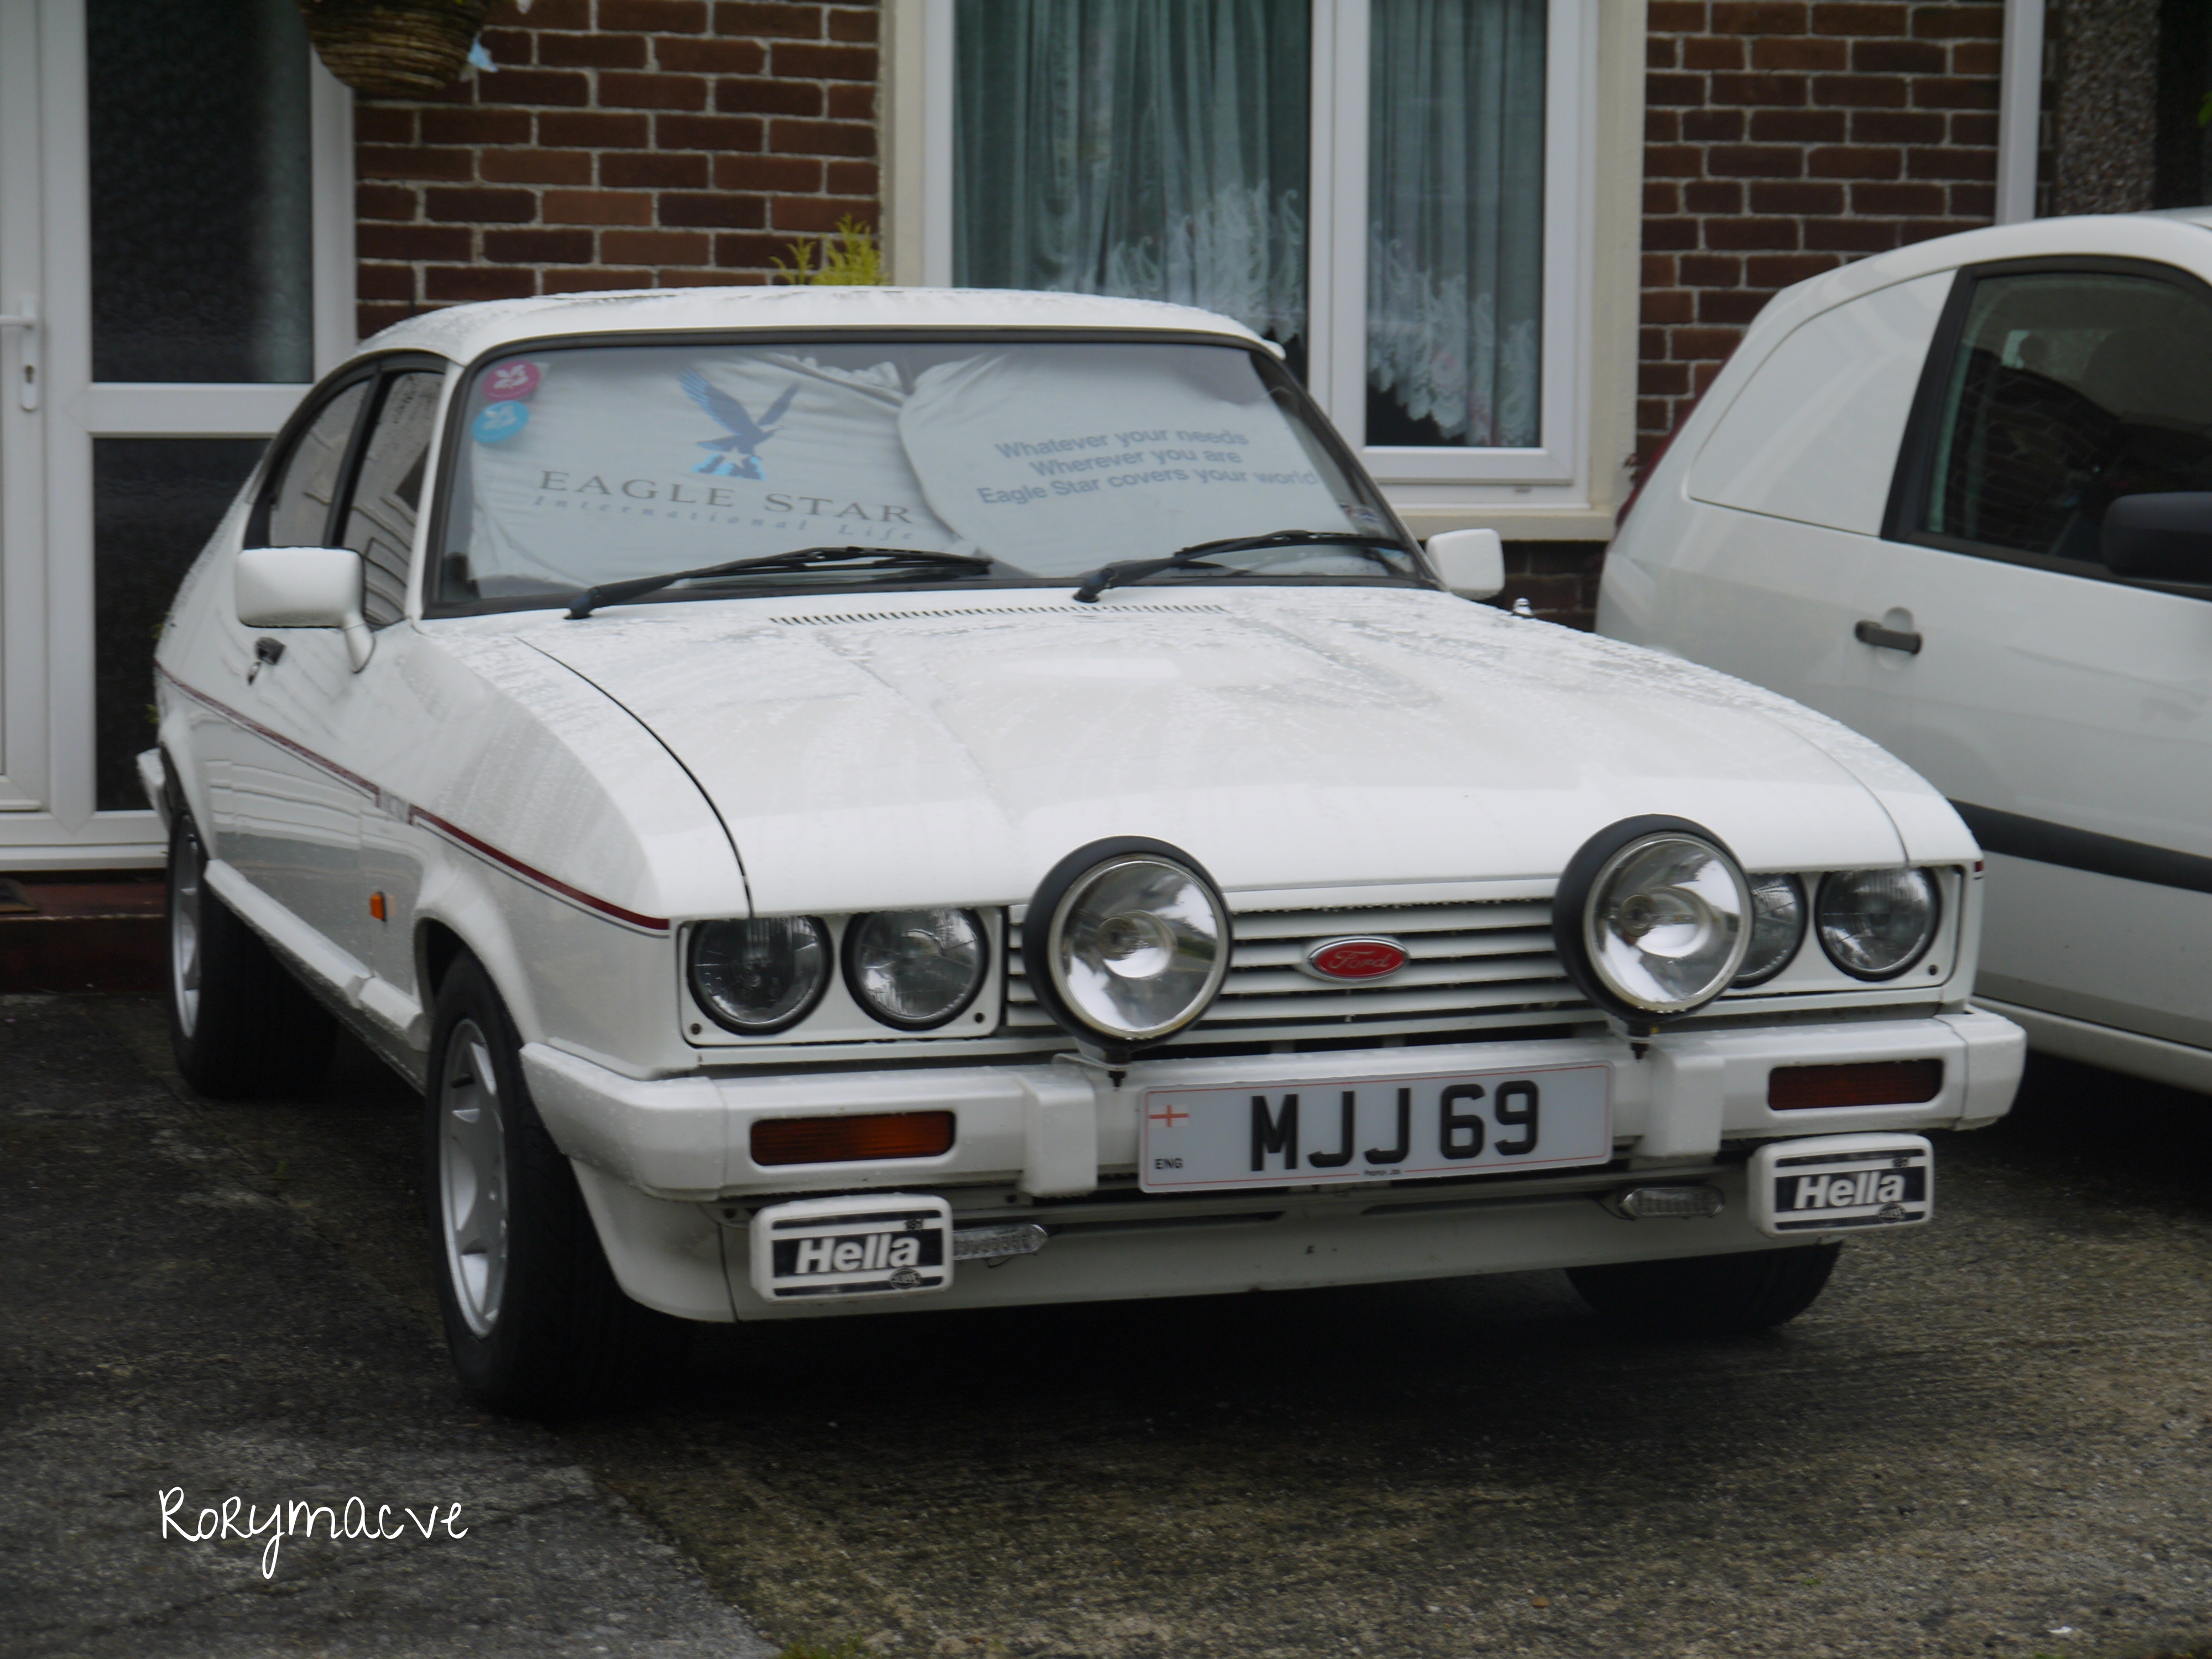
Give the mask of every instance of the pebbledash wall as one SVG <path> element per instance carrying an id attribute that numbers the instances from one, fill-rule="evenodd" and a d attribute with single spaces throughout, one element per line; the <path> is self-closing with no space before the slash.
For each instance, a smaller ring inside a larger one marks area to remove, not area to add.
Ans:
<path id="1" fill-rule="evenodd" d="M 611 287 L 769 283 L 793 241 L 823 237 L 845 216 L 880 222 L 880 8 L 872 4 L 749 3 L 749 0 L 500 0 L 483 42 L 497 66 L 421 103 L 363 99 L 356 103 L 360 324 L 364 334 L 421 309 L 459 301 Z M 1779 289 L 1846 260 L 1991 221 L 2004 7 L 1951 0 L 1592 0 L 1598 6 L 1646 4 L 1648 62 L 1637 448 L 1645 461 L 1711 380 L 1758 309 Z M 1589 625 L 1603 543 L 1511 543 L 1505 604 L 1525 595 L 1540 616 Z"/>

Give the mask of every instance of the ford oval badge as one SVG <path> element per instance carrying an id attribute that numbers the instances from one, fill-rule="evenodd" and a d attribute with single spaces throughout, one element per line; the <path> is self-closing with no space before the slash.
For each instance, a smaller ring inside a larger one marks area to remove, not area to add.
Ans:
<path id="1" fill-rule="evenodd" d="M 1300 965 L 1314 976 L 1337 981 L 1364 981 L 1384 978 L 1403 967 L 1409 956 L 1404 945 L 1394 939 L 1380 937 L 1351 937 L 1319 941 L 1306 951 Z"/>

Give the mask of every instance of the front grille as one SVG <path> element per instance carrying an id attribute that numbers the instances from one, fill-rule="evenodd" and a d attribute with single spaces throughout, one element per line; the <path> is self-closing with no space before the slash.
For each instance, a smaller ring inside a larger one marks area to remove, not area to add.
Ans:
<path id="1" fill-rule="evenodd" d="M 1591 1012 L 1567 980 L 1553 950 L 1547 902 L 1498 902 L 1243 912 L 1235 915 L 1231 965 L 1222 991 L 1206 1014 L 1184 1034 L 1194 1040 L 1233 1031 L 1284 1035 L 1316 1029 L 1390 1024 L 1413 1030 L 1464 1020 L 1490 1024 L 1530 1013 Z M 1312 978 L 1295 966 L 1311 945 L 1331 938 L 1377 934 L 1397 939 L 1410 953 L 1407 965 L 1381 981 L 1336 984 Z M 1008 939 L 1007 1026 L 1014 1031 L 1057 1029 L 1029 990 L 1017 939 Z"/>

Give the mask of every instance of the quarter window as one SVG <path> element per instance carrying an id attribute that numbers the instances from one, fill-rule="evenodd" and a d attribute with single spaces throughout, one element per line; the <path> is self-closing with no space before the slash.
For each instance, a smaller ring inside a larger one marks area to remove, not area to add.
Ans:
<path id="1" fill-rule="evenodd" d="M 271 546 L 321 546 L 329 539 L 331 514 L 348 447 L 372 381 L 363 379 L 340 391 L 328 401 L 292 446 L 271 495 L 266 544 Z"/>
<path id="2" fill-rule="evenodd" d="M 444 377 L 441 371 L 415 370 L 386 377 L 375 423 L 366 444 L 338 543 L 361 554 L 364 562 L 363 615 L 371 626 L 382 627 L 404 615 L 408 571 L 424 484 L 428 456 Z"/>
<path id="3" fill-rule="evenodd" d="M 2107 272 L 2043 272 L 1986 276 L 1976 281 L 1943 386 L 1926 483 L 1911 526 L 1928 537 L 2094 565 L 2105 511 L 2113 500 L 2133 494 L 2212 490 L 2212 304 L 2194 290 L 2154 276 Z"/>

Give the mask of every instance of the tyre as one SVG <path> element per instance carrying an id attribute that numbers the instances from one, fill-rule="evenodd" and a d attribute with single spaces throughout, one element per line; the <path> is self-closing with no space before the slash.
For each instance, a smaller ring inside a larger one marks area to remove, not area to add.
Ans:
<path id="1" fill-rule="evenodd" d="M 1808 1308 L 1826 1285 L 1842 1249 L 1839 1241 L 1825 1243 L 1699 1257 L 1609 1264 L 1567 1270 L 1572 1285 L 1593 1310 L 1620 1325 L 1644 1334 L 1710 1338 L 1755 1333 L 1787 1322 Z"/>
<path id="2" fill-rule="evenodd" d="M 444 1325 L 456 1370 L 465 1392 L 487 1407 L 525 1416 L 557 1416 L 635 1401 L 652 1394 L 675 1372 L 690 1335 L 688 1323 L 635 1304 L 620 1288 L 606 1260 L 573 1170 L 543 1125 L 524 1085 L 516 1030 L 483 966 L 465 954 L 455 962 L 436 994 L 427 1101 L 425 1188 Z"/>
<path id="3" fill-rule="evenodd" d="M 169 1014 L 173 1054 L 180 1073 L 194 1090 L 218 1098 L 247 1098 L 310 1092 L 320 1083 L 331 1059 L 337 1024 L 276 958 L 269 945 L 216 896 L 205 881 L 206 853 L 192 819 L 180 810 L 172 821 L 165 913 Z"/>

